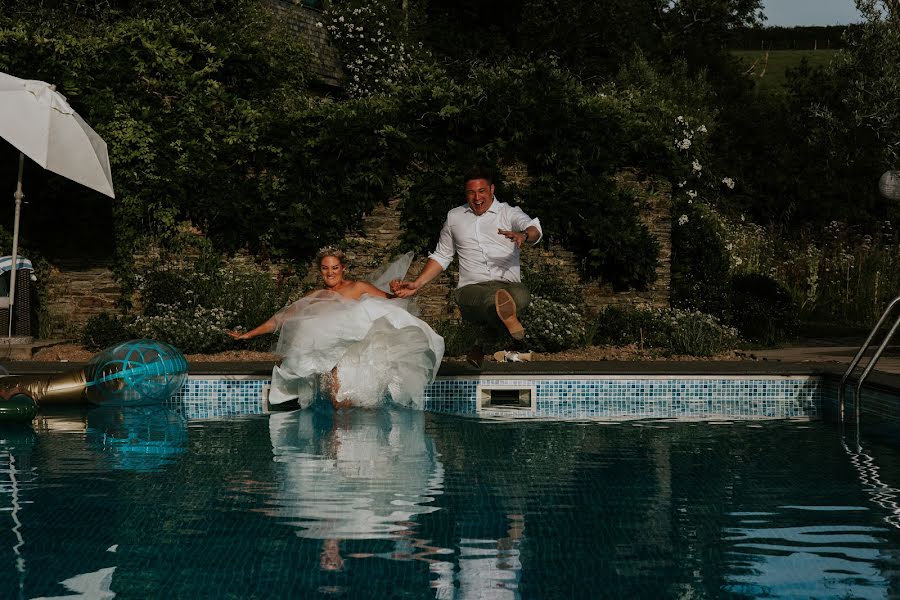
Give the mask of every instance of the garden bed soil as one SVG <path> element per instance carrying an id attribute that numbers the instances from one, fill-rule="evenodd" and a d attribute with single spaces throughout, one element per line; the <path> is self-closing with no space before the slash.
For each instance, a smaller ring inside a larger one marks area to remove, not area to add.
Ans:
<path id="1" fill-rule="evenodd" d="M 552 353 L 542 353 L 532 352 L 531 361 L 666 361 L 747 360 L 753 358 L 740 351 L 733 351 L 710 357 L 678 356 L 666 355 L 657 351 L 642 349 L 634 345 L 617 347 L 603 346 L 593 346 Z M 34 354 L 32 360 L 52 362 L 87 362 L 95 353 L 79 345 L 70 343 L 64 343 L 42 348 Z M 230 350 L 213 354 L 191 354 L 186 356 L 188 362 L 256 362 L 275 361 L 279 358 L 273 353 L 245 350 Z M 444 356 L 444 362 L 464 361 L 465 357 Z M 485 360 L 493 360 L 491 356 L 487 356 Z"/>

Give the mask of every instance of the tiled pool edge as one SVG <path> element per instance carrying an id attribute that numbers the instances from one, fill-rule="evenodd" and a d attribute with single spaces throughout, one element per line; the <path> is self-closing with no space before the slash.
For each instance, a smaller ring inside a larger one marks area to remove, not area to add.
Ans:
<path id="1" fill-rule="evenodd" d="M 826 400 L 827 384 L 823 375 L 645 375 L 630 374 L 626 375 L 606 375 L 458 376 L 440 377 L 425 390 L 425 411 L 471 416 L 520 418 L 583 419 L 608 419 L 612 420 L 670 418 L 705 419 L 735 419 L 822 418 L 823 409 L 829 411 Z M 264 413 L 263 392 L 270 380 L 261 376 L 199 376 L 193 375 L 169 402 L 182 411 L 186 417 L 200 419 Z M 476 390 L 478 385 L 493 386 L 533 385 L 536 389 L 536 405 L 534 410 L 502 409 L 477 410 Z"/>

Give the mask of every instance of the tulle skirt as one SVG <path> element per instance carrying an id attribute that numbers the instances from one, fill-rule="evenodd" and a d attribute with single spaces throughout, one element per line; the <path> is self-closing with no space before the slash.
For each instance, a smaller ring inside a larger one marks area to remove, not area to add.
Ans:
<path id="1" fill-rule="evenodd" d="M 284 358 L 274 369 L 269 396 L 270 405 L 296 400 L 302 408 L 308 406 L 318 394 L 334 395 L 338 401 L 349 401 L 355 406 L 373 407 L 388 399 L 399 405 L 422 409 L 424 389 L 434 378 L 444 353 L 444 341 L 425 322 L 410 313 L 411 300 L 381 298 L 366 296 L 359 300 L 349 300 L 331 291 L 321 291 L 305 297 L 280 312 L 277 317 L 280 333 L 275 352 Z"/>

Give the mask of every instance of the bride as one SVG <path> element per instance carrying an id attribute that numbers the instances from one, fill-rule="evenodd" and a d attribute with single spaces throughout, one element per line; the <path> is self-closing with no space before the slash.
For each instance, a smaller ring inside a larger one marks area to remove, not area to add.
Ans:
<path id="1" fill-rule="evenodd" d="M 386 291 L 390 281 L 403 278 L 412 260 L 412 253 L 408 253 L 389 265 L 369 282 L 345 278 L 346 260 L 341 250 L 328 247 L 319 252 L 318 262 L 324 288 L 314 291 L 288 306 L 257 327 L 247 332 L 228 332 L 233 339 L 242 340 L 277 331 L 280 335 L 274 351 L 283 358 L 273 371 L 268 403 L 275 405 L 295 400 L 305 409 L 320 392 L 328 396 L 335 408 L 354 406 L 374 407 L 388 397 L 398 405 L 422 408 L 424 389 L 434 379 L 444 352 L 444 340 L 424 322 L 410 313 L 411 300 L 395 298 Z"/>

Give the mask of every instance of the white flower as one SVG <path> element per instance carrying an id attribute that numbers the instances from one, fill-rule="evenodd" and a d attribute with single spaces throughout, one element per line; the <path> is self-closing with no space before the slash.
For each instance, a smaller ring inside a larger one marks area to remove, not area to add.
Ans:
<path id="1" fill-rule="evenodd" d="M 686 150 L 690 148 L 691 146 L 691 141 L 688 137 L 676 143 L 677 147 L 682 150 Z"/>
<path id="2" fill-rule="evenodd" d="M 707 129 L 706 129 L 705 125 L 700 125 L 697 130 L 698 132 L 703 133 L 707 133 Z"/>
<path id="3" fill-rule="evenodd" d="M 678 185 L 679 188 L 683 188 L 686 184 L 688 182 L 684 181 L 681 181 Z"/>
<path id="4" fill-rule="evenodd" d="M 320 21 L 316 22 L 316 28 L 321 28 L 323 27 L 323 23 Z"/>
<path id="5" fill-rule="evenodd" d="M 678 219 L 678 224 L 681 226 L 685 225 L 689 220 L 688 216 L 686 214 L 682 214 Z"/>
<path id="6" fill-rule="evenodd" d="M 695 158 L 692 163 L 692 168 L 694 172 L 698 172 L 702 171 L 702 166 Z"/>
<path id="7" fill-rule="evenodd" d="M 743 262 L 743 260 L 739 257 L 735 257 L 735 264 L 736 266 L 740 266 Z"/>
<path id="8" fill-rule="evenodd" d="M 735 185 L 735 180 L 729 177 L 725 177 L 722 181 L 723 184 L 730 189 L 734 189 Z"/>
<path id="9" fill-rule="evenodd" d="M 689 190 L 687 193 L 688 196 L 692 199 L 696 198 L 698 194 L 697 192 L 693 190 Z"/>

